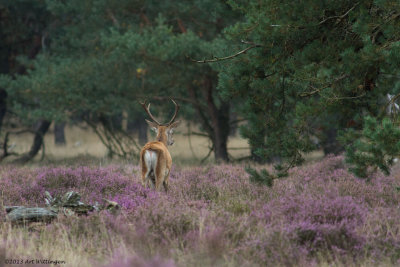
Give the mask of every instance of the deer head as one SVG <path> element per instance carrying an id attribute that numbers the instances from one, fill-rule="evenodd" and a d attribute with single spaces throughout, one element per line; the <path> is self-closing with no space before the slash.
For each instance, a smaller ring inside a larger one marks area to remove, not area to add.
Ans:
<path id="1" fill-rule="evenodd" d="M 175 110 L 174 114 L 172 118 L 168 123 L 164 124 L 161 123 L 157 121 L 150 111 L 150 102 L 147 106 L 146 104 L 146 100 L 144 103 L 140 103 L 146 112 L 150 117 L 153 121 L 150 121 L 146 119 L 146 121 L 151 129 L 156 132 L 157 136 L 156 140 L 162 142 L 166 145 L 171 145 L 174 143 L 173 136 L 173 131 L 180 123 L 180 121 L 178 121 L 174 122 L 179 110 L 180 106 L 172 99 L 171 100 L 175 106 Z"/>

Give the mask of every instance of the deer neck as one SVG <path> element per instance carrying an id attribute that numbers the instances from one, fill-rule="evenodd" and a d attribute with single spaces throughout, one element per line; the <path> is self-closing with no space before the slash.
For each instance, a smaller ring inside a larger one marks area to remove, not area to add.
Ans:
<path id="1" fill-rule="evenodd" d="M 166 130 L 163 126 L 163 128 L 160 127 L 158 130 L 157 138 L 156 136 L 157 141 L 162 142 L 166 147 L 167 145 L 167 137 Z"/>

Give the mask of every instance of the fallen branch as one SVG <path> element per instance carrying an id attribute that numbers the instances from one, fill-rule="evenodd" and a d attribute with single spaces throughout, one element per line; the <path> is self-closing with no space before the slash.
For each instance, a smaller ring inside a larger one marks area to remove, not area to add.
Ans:
<path id="1" fill-rule="evenodd" d="M 47 223 L 58 217 L 59 212 L 66 216 L 79 215 L 87 215 L 89 212 L 105 210 L 109 210 L 113 213 L 119 212 L 120 208 L 118 203 L 104 199 L 105 203 L 104 205 L 99 205 L 96 201 L 95 205 L 88 205 L 80 201 L 81 197 L 77 192 L 72 191 L 68 192 L 61 197 L 52 197 L 49 192 L 45 191 L 45 200 L 47 207 L 35 207 L 13 206 L 4 206 L 7 214 L 7 220 L 14 223 L 46 222 Z"/>
<path id="2" fill-rule="evenodd" d="M 57 218 L 57 213 L 46 208 L 35 207 L 33 208 L 28 208 L 21 206 L 19 206 L 10 210 L 7 215 L 8 220 L 12 222 L 49 222 L 56 218 Z M 9 207 L 5 207 L 7 212 L 8 209 L 9 211 Z"/>

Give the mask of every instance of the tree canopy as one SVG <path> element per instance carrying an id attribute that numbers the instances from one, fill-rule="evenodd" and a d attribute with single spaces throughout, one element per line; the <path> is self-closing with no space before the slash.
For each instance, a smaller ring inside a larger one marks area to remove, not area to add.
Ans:
<path id="1" fill-rule="evenodd" d="M 358 176 L 367 176 L 370 167 L 387 171 L 400 151 L 397 117 L 389 115 L 387 94 L 395 95 L 391 101 L 397 100 L 400 88 L 400 4 L 397 0 L 329 1 L 306 0 L 301 2 L 268 0 L 254 1 L 220 1 L 198 0 L 190 2 L 179 0 L 165 2 L 133 0 L 113 1 L 98 0 L 84 1 L 68 1 L 50 0 L 33 2 L 20 0 L 0 3 L 2 27 L 0 57 L 2 61 L 0 84 L 6 90 L 8 107 L 24 122 L 35 120 L 63 121 L 78 117 L 88 122 L 117 154 L 124 156 L 130 153 L 117 143 L 125 136 L 122 132 L 116 135 L 112 119 L 125 111 L 133 117 L 143 116 L 138 102 L 147 99 L 163 104 L 171 95 L 183 104 L 183 116 L 188 119 L 196 117 L 205 134 L 212 142 L 216 160 L 230 160 L 227 150 L 227 141 L 231 127 L 235 122 L 231 115 L 233 111 L 246 121 L 241 128 L 241 135 L 247 139 L 252 149 L 252 159 L 260 161 L 275 161 L 280 174 L 303 161 L 304 153 L 322 148 L 326 154 L 347 151 L 347 161 Z M 166 103 L 157 113 L 171 116 Z M 132 142 L 133 152 L 137 145 Z"/>
<path id="2" fill-rule="evenodd" d="M 399 1 L 304 1 L 300 2 L 286 1 L 252 1 L 243 3 L 239 1 L 231 1 L 232 6 L 244 14 L 245 20 L 227 28 L 227 36 L 233 43 L 244 39 L 244 45 L 258 44 L 244 55 L 230 60 L 219 74 L 219 89 L 226 98 L 240 97 L 247 100 L 242 109 L 244 114 L 248 114 L 249 124 L 241 131 L 254 148 L 254 153 L 262 158 L 266 158 L 277 155 L 286 160 L 285 169 L 301 162 L 303 153 L 316 148 L 311 138 L 317 136 L 330 154 L 342 151 L 341 146 L 347 146 L 349 163 L 359 164 L 365 152 L 355 140 L 363 139 L 364 134 L 349 139 L 349 132 L 358 131 L 371 124 L 364 124 L 363 118 L 372 117 L 381 120 L 387 115 L 384 100 L 387 93 L 398 95 L 400 82 L 399 77 L 400 36 Z M 374 161 L 368 164 L 388 165 L 398 150 L 384 159 L 385 153 L 378 155 L 374 149 L 368 157 L 373 157 Z M 335 142 L 334 149 L 330 149 L 327 141 L 333 134 L 336 141 L 342 139 L 342 143 Z M 377 145 L 369 141 L 365 146 Z M 391 138 L 396 145 L 398 140 Z M 395 131 L 396 127 L 392 127 L 390 131 Z"/>

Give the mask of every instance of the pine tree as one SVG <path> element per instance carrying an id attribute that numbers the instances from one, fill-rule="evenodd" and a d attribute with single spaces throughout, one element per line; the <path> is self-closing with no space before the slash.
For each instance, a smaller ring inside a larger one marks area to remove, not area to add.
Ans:
<path id="1" fill-rule="evenodd" d="M 208 65 L 195 64 L 189 58 L 198 58 L 209 51 L 218 51 L 217 55 L 229 48 L 229 44 L 221 34 L 225 27 L 237 21 L 236 14 L 226 3 L 207 0 L 190 2 L 178 0 L 166 2 L 130 0 L 116 1 L 95 0 L 89 1 L 64 1 L 52 0 L 44 2 L 51 19 L 46 39 L 46 50 L 33 60 L 21 58 L 20 63 L 29 67 L 28 75 L 19 75 L 14 78 L 10 75 L 0 77 L 0 84 L 7 89 L 12 107 L 26 122 L 36 118 L 45 118 L 49 120 L 66 121 L 72 117 L 81 117 L 96 130 L 99 123 L 111 131 L 118 130 L 112 120 L 124 112 L 137 117 L 143 112 L 137 102 L 147 99 L 155 103 L 154 107 L 162 107 L 154 112 L 166 117 L 170 116 L 169 97 L 174 97 L 182 106 L 189 118 L 195 117 L 213 144 L 212 149 L 217 160 L 228 161 L 227 143 L 230 127 L 229 115 L 231 108 L 230 102 L 223 100 L 216 91 L 218 72 Z M 103 139 L 113 138 L 110 131 Z"/>
<path id="2" fill-rule="evenodd" d="M 387 93 L 396 94 L 400 93 L 399 79 L 400 69 L 400 2 L 393 0 L 371 1 L 319 1 L 315 0 L 301 1 L 285 1 L 264 0 L 260 1 L 230 1 L 231 5 L 244 14 L 245 20 L 225 30 L 232 43 L 242 43 L 241 49 L 249 49 L 245 53 L 226 61 L 219 75 L 219 89 L 226 99 L 239 98 L 246 102 L 242 110 L 250 122 L 242 128 L 242 133 L 249 141 L 255 154 L 265 159 L 278 156 L 285 162 L 278 167 L 283 170 L 302 162 L 303 154 L 316 148 L 311 138 L 317 137 L 321 140 L 340 139 L 350 130 L 359 131 L 363 128 L 368 129 L 369 123 L 363 124 L 363 117 L 370 116 L 380 121 L 384 118 L 385 104 L 383 100 Z M 357 154 L 350 149 L 347 157 L 352 158 Z M 364 130 L 358 138 L 364 138 L 369 130 Z M 361 160 L 348 160 L 353 164 L 360 164 Z M 385 120 L 382 130 L 387 129 L 389 122 Z M 399 152 L 390 151 L 390 157 Z M 378 163 L 371 161 L 367 163 L 374 165 Z M 381 161 L 378 166 L 385 167 Z M 376 149 L 383 149 L 376 144 Z"/>

